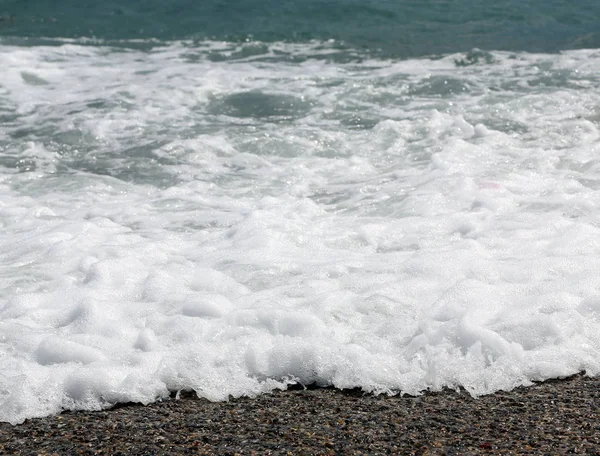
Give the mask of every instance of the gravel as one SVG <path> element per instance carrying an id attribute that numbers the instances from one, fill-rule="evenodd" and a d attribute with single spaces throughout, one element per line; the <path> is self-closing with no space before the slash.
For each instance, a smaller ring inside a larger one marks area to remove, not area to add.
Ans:
<path id="1" fill-rule="evenodd" d="M 375 396 L 356 390 L 341 391 L 333 388 L 296 389 L 248 398 L 233 399 L 228 402 L 213 403 L 190 394 L 149 405 L 129 404 L 98 412 L 66 412 L 56 416 L 29 420 L 16 426 L 0 422 L 0 455 L 74 455 L 78 454 L 143 455 L 215 454 L 224 455 L 301 455 L 456 454 L 600 454 L 600 379 L 577 375 L 567 379 L 547 381 L 525 388 L 474 398 L 464 392 L 446 391 L 425 394 L 419 397 Z"/>

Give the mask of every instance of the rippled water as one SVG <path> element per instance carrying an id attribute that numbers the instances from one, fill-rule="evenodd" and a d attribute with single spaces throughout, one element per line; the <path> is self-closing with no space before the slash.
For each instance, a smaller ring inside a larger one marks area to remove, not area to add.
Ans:
<path id="1" fill-rule="evenodd" d="M 516 0 L 451 2 L 434 0 L 406 1 L 369 0 L 233 0 L 226 2 L 219 0 L 173 0 L 166 2 L 159 0 L 110 0 L 99 2 L 93 0 L 63 1 L 58 5 L 42 0 L 5 0 L 0 3 L 0 36 L 25 38 L 34 43 L 42 37 L 99 39 L 112 41 L 137 39 L 158 41 L 192 39 L 201 42 L 208 40 L 234 42 L 259 41 L 265 43 L 304 43 L 314 40 L 318 41 L 335 40 L 340 47 L 349 51 L 357 50 L 384 57 L 410 57 L 457 52 L 467 52 L 476 47 L 482 49 L 539 52 L 555 52 L 559 50 L 600 47 L 600 3 L 590 0 L 568 2 L 556 0 L 534 0 L 525 2 Z"/>

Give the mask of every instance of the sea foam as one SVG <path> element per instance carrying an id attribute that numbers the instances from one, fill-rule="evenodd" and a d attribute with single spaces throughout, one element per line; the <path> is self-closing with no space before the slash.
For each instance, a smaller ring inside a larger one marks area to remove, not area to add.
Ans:
<path id="1" fill-rule="evenodd" d="M 412 60 L 337 59 L 335 47 L 324 43 L 263 45 L 260 52 L 243 52 L 244 46 L 213 42 L 168 44 L 143 50 L 68 42 L 58 46 L 1 46 L 0 135 L 0 420 L 13 423 L 70 409 L 101 409 L 123 401 L 151 402 L 183 389 L 213 400 L 264 393 L 294 383 L 359 387 L 368 392 L 417 394 L 427 389 L 464 388 L 475 396 L 583 371 L 595 376 L 600 370 L 599 112 L 600 52 L 574 51 L 555 55 L 494 53 L 475 63 L 460 55 Z"/>

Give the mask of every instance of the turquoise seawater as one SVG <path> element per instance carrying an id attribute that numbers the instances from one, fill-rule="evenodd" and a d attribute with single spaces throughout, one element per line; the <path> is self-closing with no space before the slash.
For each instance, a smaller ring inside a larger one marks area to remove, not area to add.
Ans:
<path id="1" fill-rule="evenodd" d="M 403 58 L 464 51 L 472 49 L 548 52 L 571 49 L 600 47 L 600 2 L 585 0 L 574 2 L 560 1 L 486 0 L 447 1 L 433 0 L 411 1 L 389 0 L 211 0 L 179 0 L 171 1 L 149 0 L 113 1 L 96 2 L 91 0 L 54 2 L 43 0 L 2 0 L 0 4 L 0 36 L 36 38 L 95 38 L 105 40 L 155 39 L 160 41 L 188 39 L 238 42 L 248 40 L 267 42 L 297 42 L 335 40 L 341 45 L 380 55 Z"/>

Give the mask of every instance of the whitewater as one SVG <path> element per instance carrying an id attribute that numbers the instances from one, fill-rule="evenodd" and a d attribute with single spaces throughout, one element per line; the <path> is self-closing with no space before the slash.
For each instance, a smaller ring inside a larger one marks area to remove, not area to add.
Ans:
<path id="1" fill-rule="evenodd" d="M 0 41 L 0 420 L 14 423 L 67 410 L 98 410 L 122 402 L 149 403 L 186 389 L 214 401 L 265 393 L 294 384 L 358 388 L 378 394 L 413 394 L 445 388 L 464 389 L 475 396 L 583 371 L 592 376 L 600 372 L 600 50 L 584 50 L 545 54 L 477 51 L 404 60 L 378 58 L 329 42 L 290 43 L 152 42 L 107 43 L 71 40 L 25 44 Z"/>

